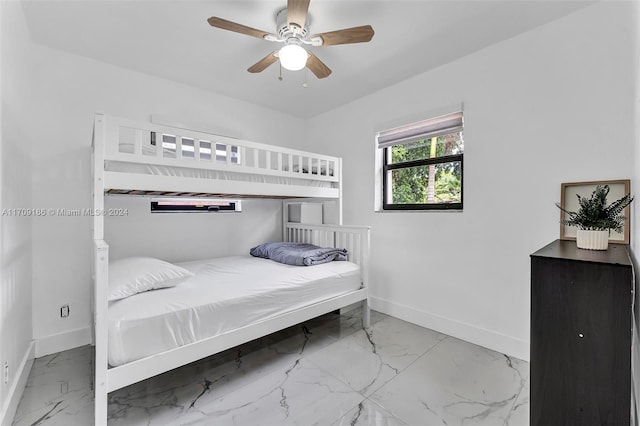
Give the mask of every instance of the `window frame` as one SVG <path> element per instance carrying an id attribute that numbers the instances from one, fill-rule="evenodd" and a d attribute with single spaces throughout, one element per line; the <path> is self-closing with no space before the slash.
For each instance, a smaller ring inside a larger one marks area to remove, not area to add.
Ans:
<path id="1" fill-rule="evenodd" d="M 459 132 L 464 146 L 464 135 L 463 112 L 460 110 L 452 113 L 445 114 L 429 119 L 385 131 L 378 132 L 378 145 L 377 149 L 382 152 L 381 166 L 382 176 L 380 188 L 381 192 L 381 211 L 431 211 L 435 210 L 452 211 L 462 211 L 464 198 L 464 147 L 461 153 L 447 155 L 438 157 L 418 159 L 395 163 L 391 163 L 391 148 L 412 142 L 452 134 Z M 393 200 L 389 179 L 392 170 L 401 170 L 411 168 L 442 164 L 448 163 L 460 163 L 460 202 L 452 203 L 430 203 L 398 204 L 389 202 Z M 447 125 L 437 128 L 437 121 L 451 117 L 455 118 L 459 114 L 459 124 L 454 126 Z M 405 127 L 409 132 L 417 130 L 414 137 L 398 136 L 397 141 L 389 140 L 389 133 L 401 133 Z M 421 124 L 425 128 L 429 129 L 427 133 L 419 134 Z M 380 136 L 385 133 L 386 140 L 381 143 Z"/>
<path id="2" fill-rule="evenodd" d="M 196 199 L 192 198 L 178 199 L 170 199 L 154 198 L 150 200 L 150 213 L 155 214 L 180 213 L 238 213 L 242 212 L 241 204 L 241 200 L 234 200 L 214 198 L 206 198 Z M 206 206 L 205 203 L 219 203 L 218 205 L 212 206 Z"/>
<path id="3" fill-rule="evenodd" d="M 400 204 L 390 203 L 387 201 L 388 183 L 388 172 L 395 170 L 399 170 L 413 167 L 433 165 L 437 164 L 459 162 L 460 164 L 460 180 L 463 181 L 464 164 L 463 159 L 464 153 L 440 157 L 409 161 L 398 163 L 388 164 L 389 153 L 388 150 L 392 147 L 387 147 L 383 149 L 382 204 L 383 210 L 463 210 L 464 187 L 461 183 L 460 203 L 437 203 L 431 204 L 427 203 L 415 204 Z"/>

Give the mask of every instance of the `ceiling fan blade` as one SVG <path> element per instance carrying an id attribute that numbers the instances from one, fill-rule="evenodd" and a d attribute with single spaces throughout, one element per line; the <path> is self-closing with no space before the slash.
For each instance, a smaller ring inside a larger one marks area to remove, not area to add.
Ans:
<path id="1" fill-rule="evenodd" d="M 276 55 L 279 51 L 274 51 L 266 56 L 256 63 L 247 69 L 247 71 L 253 73 L 257 73 L 261 72 L 274 63 L 279 60 Z"/>
<path id="2" fill-rule="evenodd" d="M 369 24 L 364 26 L 361 26 L 329 32 L 314 35 L 310 38 L 312 39 L 319 37 L 323 40 L 322 46 L 326 46 L 366 42 L 370 41 L 375 33 L 373 29 Z"/>
<path id="3" fill-rule="evenodd" d="M 304 28 L 308 12 L 310 0 L 288 0 L 287 11 L 287 21 L 289 25 L 294 24 L 300 27 L 301 29 Z"/>
<path id="4" fill-rule="evenodd" d="M 315 56 L 312 52 L 308 51 L 309 57 L 306 64 L 307 68 L 312 71 L 315 76 L 320 79 L 328 77 L 333 71 L 325 65 L 322 61 Z"/>
<path id="5" fill-rule="evenodd" d="M 212 17 L 208 19 L 208 22 L 211 26 L 223 29 L 258 38 L 264 39 L 268 35 L 272 34 L 264 31 L 253 28 L 240 24 L 217 17 Z"/>

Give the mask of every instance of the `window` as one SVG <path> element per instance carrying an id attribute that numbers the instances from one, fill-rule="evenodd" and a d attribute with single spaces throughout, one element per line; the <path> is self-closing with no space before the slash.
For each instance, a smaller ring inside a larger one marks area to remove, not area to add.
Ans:
<path id="1" fill-rule="evenodd" d="M 378 149 L 382 151 L 382 210 L 421 210 L 462 209 L 463 159 L 463 112 L 457 112 L 379 132 L 377 136 Z"/>
<path id="2" fill-rule="evenodd" d="M 241 212 L 241 204 L 240 200 L 212 199 L 182 199 L 160 198 L 158 199 L 152 199 L 150 207 L 152 213 L 176 213 L 209 212 Z"/>

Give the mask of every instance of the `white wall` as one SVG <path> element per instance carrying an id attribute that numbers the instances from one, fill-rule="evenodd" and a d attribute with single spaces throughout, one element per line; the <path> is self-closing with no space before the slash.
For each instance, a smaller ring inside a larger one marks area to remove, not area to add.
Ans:
<path id="1" fill-rule="evenodd" d="M 631 234 L 631 247 L 634 252 L 639 252 L 640 242 L 640 140 L 640 53 L 634 56 L 634 73 L 636 80 L 634 94 L 635 96 L 632 110 L 635 118 L 635 135 L 634 139 L 635 143 L 634 157 L 635 165 L 631 187 L 632 193 L 638 198 L 632 203 Z M 636 25 L 635 32 L 632 37 L 633 48 L 635 52 L 640 52 L 640 3 L 634 2 L 635 9 L 632 14 L 635 18 Z"/>
<path id="2" fill-rule="evenodd" d="M 243 211 L 239 213 L 184 213 L 180 214 L 168 213 L 150 213 L 150 197 L 108 196 L 106 200 L 106 208 L 126 209 L 129 214 L 125 216 L 105 216 L 105 240 L 109 242 L 111 260 L 129 256 L 148 256 L 157 257 L 170 262 L 176 262 L 232 255 L 246 255 L 251 247 L 269 241 L 275 241 L 282 238 L 282 202 L 278 200 L 241 200 Z"/>
<path id="3" fill-rule="evenodd" d="M 29 126 L 24 136 L 33 146 L 33 187 L 32 205 L 37 208 L 83 209 L 91 207 L 90 186 L 90 146 L 94 111 L 101 111 L 112 115 L 144 120 L 155 114 L 185 123 L 203 123 L 209 131 L 266 143 L 294 146 L 294 136 L 304 132 L 304 123 L 300 119 L 191 87 L 127 70 L 26 42 L 25 54 L 34 65 L 28 80 L 31 90 L 24 102 L 29 104 Z M 37 341 L 36 352 L 38 356 L 87 343 L 90 336 L 90 217 L 57 217 L 47 216 L 34 219 L 33 227 L 33 334 Z M 228 238 L 227 218 L 211 215 L 205 219 L 208 232 L 202 232 L 202 220 L 194 221 L 173 215 L 158 220 L 178 230 L 197 247 L 218 249 L 212 243 L 218 233 Z M 138 228 L 130 222 L 134 217 L 144 220 L 139 224 L 141 235 L 150 236 L 147 219 L 141 209 L 149 207 L 137 201 L 131 201 L 131 218 L 122 220 L 122 234 L 112 229 L 108 235 L 119 243 L 115 251 L 138 250 Z M 256 225 L 254 209 L 262 206 L 248 203 L 245 212 L 233 218 L 234 223 L 244 233 Z M 173 245 L 164 245 L 165 250 L 155 250 L 154 254 L 169 259 L 179 259 L 184 248 Z M 69 303 L 71 314 L 68 318 L 60 318 L 60 306 Z M 280 205 L 265 203 L 271 215 Z M 275 220 L 272 232 L 277 233 L 281 225 Z M 158 232 L 152 238 L 157 242 L 162 239 Z"/>
<path id="4" fill-rule="evenodd" d="M 322 144 L 330 154 L 344 156 L 344 223 L 372 224 L 372 306 L 390 314 L 528 360 L 530 296 L 529 275 L 529 254 L 559 237 L 559 213 L 554 203 L 560 200 L 560 182 L 631 178 L 634 174 L 634 118 L 633 109 L 635 44 L 633 40 L 637 23 L 630 11 L 631 3 L 615 2 L 591 6 L 574 14 L 388 88 L 310 120 L 308 147 Z M 464 212 L 374 212 L 374 133 L 397 119 L 415 120 L 421 113 L 464 101 L 465 123 Z"/>
<path id="5" fill-rule="evenodd" d="M 26 130 L 30 126 L 28 109 L 22 100 L 25 93 L 29 92 L 28 79 L 23 78 L 29 73 L 30 64 L 21 54 L 27 27 L 17 10 L 17 4 L 9 2 L 0 2 L 0 35 L 2 56 L 0 60 L 0 92 L 2 97 L 0 109 L 0 208 L 3 212 L 0 217 L 0 369 L 7 361 L 9 368 L 9 381 L 5 384 L 0 373 L 0 424 L 7 425 L 11 422 L 33 359 L 31 279 L 32 259 L 31 251 L 32 245 L 31 218 L 27 216 L 17 216 L 10 213 L 14 209 L 28 209 L 30 205 L 31 177 L 30 141 L 26 136 Z"/>
<path id="6" fill-rule="evenodd" d="M 637 275 L 638 267 L 638 263 L 637 254 L 639 250 L 640 232 L 640 226 L 638 226 L 640 218 L 640 191 L 637 190 L 640 188 L 640 55 L 635 54 L 634 73 L 636 80 L 635 88 L 634 92 L 635 96 L 633 109 L 635 118 L 634 157 L 634 168 L 631 185 L 631 193 L 637 197 L 631 207 L 632 214 L 631 221 L 631 252 L 635 270 Z M 632 387 L 634 407 L 632 407 L 633 425 L 638 425 L 640 421 L 640 392 L 637 388 L 636 384 L 640 383 L 640 330 L 637 329 L 640 322 L 640 293 L 636 290 L 635 296 L 634 329 L 632 345 Z M 635 16 L 636 28 L 632 40 L 635 52 L 640 52 L 640 3 L 634 2 L 635 9 L 632 15 Z"/>

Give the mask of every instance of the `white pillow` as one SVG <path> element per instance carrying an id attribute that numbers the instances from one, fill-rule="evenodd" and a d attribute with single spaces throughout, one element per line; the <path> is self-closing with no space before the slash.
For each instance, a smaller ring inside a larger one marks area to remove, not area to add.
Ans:
<path id="1" fill-rule="evenodd" d="M 109 293 L 108 300 L 113 301 L 121 299 L 143 292 L 151 290 L 175 286 L 193 275 L 190 271 L 178 266 L 158 259 L 145 257 L 130 257 L 110 262 L 109 269 Z"/>

